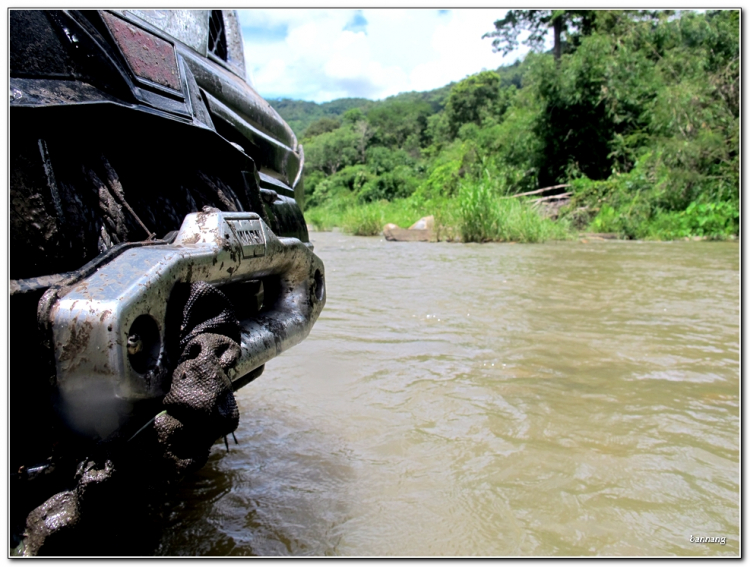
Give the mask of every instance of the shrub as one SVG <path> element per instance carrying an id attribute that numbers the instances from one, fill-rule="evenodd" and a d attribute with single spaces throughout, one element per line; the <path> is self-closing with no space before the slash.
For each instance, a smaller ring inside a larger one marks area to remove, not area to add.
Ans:
<path id="1" fill-rule="evenodd" d="M 379 203 L 372 203 L 347 209 L 341 219 L 341 228 L 348 233 L 358 236 L 372 236 L 380 234 L 385 223 L 383 212 L 383 206 Z"/>
<path id="2" fill-rule="evenodd" d="M 364 203 L 372 202 L 382 200 L 390 200 L 407 197 L 413 193 L 418 183 L 411 170 L 408 166 L 398 165 L 392 171 L 386 172 L 375 178 L 367 182 L 363 187 L 358 196 L 359 202 Z"/>
<path id="3" fill-rule="evenodd" d="M 550 239 L 563 239 L 569 237 L 569 226 L 565 220 L 556 222 L 544 217 L 529 203 L 515 199 L 500 199 L 494 193 L 488 178 L 476 183 L 464 183 L 460 190 L 458 200 L 458 229 L 463 242 L 507 241 L 526 242 L 543 242 Z"/>

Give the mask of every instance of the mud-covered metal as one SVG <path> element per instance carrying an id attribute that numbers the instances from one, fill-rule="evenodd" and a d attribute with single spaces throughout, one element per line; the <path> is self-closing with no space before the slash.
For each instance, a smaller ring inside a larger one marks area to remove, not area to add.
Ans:
<path id="1" fill-rule="evenodd" d="M 118 17 L 104 11 L 101 15 L 135 75 L 174 90 L 180 90 L 181 85 L 179 71 L 176 58 L 172 44 L 129 23 Z"/>
<path id="2" fill-rule="evenodd" d="M 203 276 L 220 284 L 243 320 L 243 360 L 233 372 L 233 388 L 239 388 L 260 374 L 265 360 L 305 337 L 324 302 L 322 263 L 310 257 L 312 249 L 301 209 L 303 153 L 291 129 L 246 80 L 240 23 L 231 10 L 14 10 L 9 10 L 9 215 L 11 258 L 9 303 L 11 334 L 9 433 L 9 467 L 16 472 L 11 490 L 11 545 L 18 544 L 29 510 L 69 485 L 77 463 L 96 451 L 115 452 L 159 410 L 166 385 L 181 355 L 170 346 L 181 324 L 160 319 L 180 312 L 180 291 Z M 176 243 L 169 240 L 187 216 L 208 207 L 243 215 L 226 225 L 230 239 Z M 109 284 L 121 287 L 121 295 L 106 296 Z M 129 45 L 117 40 L 124 32 L 133 35 Z M 207 50 L 223 37 L 222 49 Z M 109 310 L 113 298 L 123 303 Z"/>
<path id="3" fill-rule="evenodd" d="M 246 74 L 244 51 L 244 47 L 242 39 L 241 27 L 236 10 L 222 10 L 223 17 L 224 21 L 227 44 L 227 63 L 230 67 L 234 67 L 236 72 L 242 77 L 247 79 Z"/>
<path id="4" fill-rule="evenodd" d="M 324 266 L 307 245 L 294 238 L 277 238 L 259 216 L 253 213 L 211 213 L 189 214 L 172 245 L 144 247 L 126 251 L 75 286 L 54 305 L 51 315 L 57 381 L 63 418 L 77 431 L 103 437 L 116 430 L 132 411 L 132 404 L 140 400 L 160 398 L 168 387 L 170 369 L 165 354 L 167 305 L 172 289 L 180 282 L 204 281 L 217 285 L 278 276 L 280 292 L 270 307 L 242 322 L 241 358 L 230 372 L 230 379 L 237 380 L 306 337 L 325 303 Z M 149 351 L 147 357 L 135 363 L 133 356 Z"/>
<path id="5" fill-rule="evenodd" d="M 267 101 L 258 94 L 246 80 L 241 32 L 236 14 L 229 10 L 213 11 L 222 16 L 227 45 L 226 60 L 207 55 L 211 10 L 54 10 L 48 11 L 10 10 L 11 70 L 11 121 L 16 107 L 69 106 L 84 104 L 125 104 L 144 112 L 162 112 L 164 118 L 175 120 L 187 119 L 195 126 L 214 130 L 230 141 L 239 144 L 258 163 L 258 168 L 272 171 L 293 189 L 299 181 L 302 165 L 300 150 L 294 133 Z M 153 48 L 146 53 L 142 46 L 150 42 L 161 53 L 154 58 Z M 168 56 L 171 49 L 176 60 L 175 65 Z M 132 37 L 128 43 L 122 41 L 129 33 Z"/>
<path id="6" fill-rule="evenodd" d="M 168 35 L 177 39 L 186 45 L 205 56 L 206 52 L 206 39 L 208 35 L 210 10 L 150 10 L 130 9 L 128 10 L 113 10 L 111 11 L 125 17 L 135 17 L 148 23 Z"/>

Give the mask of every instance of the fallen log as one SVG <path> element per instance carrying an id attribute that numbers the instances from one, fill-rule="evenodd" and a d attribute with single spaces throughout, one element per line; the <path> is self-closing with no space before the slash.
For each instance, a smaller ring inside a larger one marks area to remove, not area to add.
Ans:
<path id="1" fill-rule="evenodd" d="M 503 199 L 534 195 L 538 194 L 542 194 L 548 191 L 570 187 L 570 184 L 561 184 L 558 185 L 546 187 L 532 191 L 501 197 Z"/>
<path id="2" fill-rule="evenodd" d="M 586 238 L 596 240 L 615 240 L 619 239 L 618 234 L 614 233 L 579 233 L 579 238 Z"/>
<path id="3" fill-rule="evenodd" d="M 538 198 L 531 201 L 532 205 L 533 204 L 555 200 L 569 199 L 572 195 L 572 192 L 568 192 L 560 194 L 547 196 Z"/>

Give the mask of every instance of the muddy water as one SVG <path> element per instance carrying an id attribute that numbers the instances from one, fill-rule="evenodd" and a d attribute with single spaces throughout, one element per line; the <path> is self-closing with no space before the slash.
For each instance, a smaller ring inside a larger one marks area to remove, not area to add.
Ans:
<path id="1" fill-rule="evenodd" d="M 739 551 L 739 248 L 733 243 L 568 242 L 541 245 L 389 243 L 379 238 L 356 238 L 337 233 L 312 233 L 317 253 L 326 263 L 328 304 L 307 341 L 267 365 L 266 374 L 240 392 L 239 446 L 215 445 L 208 466 L 184 482 L 174 498 L 158 552 L 169 555 L 342 555 L 354 556 L 465 555 L 737 555 Z M 725 538 L 725 544 L 691 542 L 691 537 Z"/>

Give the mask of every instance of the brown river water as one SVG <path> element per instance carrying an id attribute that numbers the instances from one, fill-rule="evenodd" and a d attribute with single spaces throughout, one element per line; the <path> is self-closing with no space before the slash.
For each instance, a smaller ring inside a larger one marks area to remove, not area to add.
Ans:
<path id="1" fill-rule="evenodd" d="M 740 554 L 740 257 L 737 243 L 685 242 L 568 242 L 537 245 L 422 243 L 397 243 L 336 233 L 311 233 L 315 249 L 326 265 L 327 305 L 308 339 L 268 364 L 264 375 L 238 393 L 241 415 L 237 445 L 215 444 L 207 467 L 184 481 L 171 501 L 157 553 L 163 555 L 467 556 L 613 556 L 736 555 Z M 716 543 L 697 542 L 698 538 L 719 538 Z"/>

